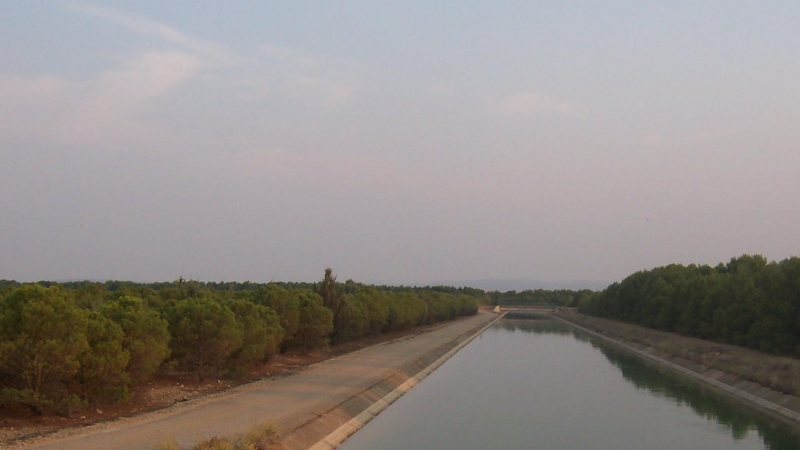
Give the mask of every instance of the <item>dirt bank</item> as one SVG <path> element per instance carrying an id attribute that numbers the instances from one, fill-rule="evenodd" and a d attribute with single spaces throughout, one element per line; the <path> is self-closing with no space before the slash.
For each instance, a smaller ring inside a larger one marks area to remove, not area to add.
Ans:
<path id="1" fill-rule="evenodd" d="M 433 352 L 458 340 L 475 328 L 496 318 L 494 314 L 483 312 L 476 316 L 426 328 L 418 333 L 327 360 L 321 363 L 298 369 L 292 375 L 267 379 L 234 388 L 230 390 L 180 403 L 163 410 L 117 421 L 98 424 L 81 429 L 66 430 L 47 437 L 32 440 L 16 446 L 40 449 L 149 449 L 154 443 L 174 438 L 184 447 L 205 438 L 242 432 L 257 423 L 274 422 L 282 434 L 294 430 L 335 409 L 350 399 L 392 376 L 399 376 L 408 366 L 421 361 Z"/>
<path id="2" fill-rule="evenodd" d="M 800 361 L 789 358 L 780 357 L 738 347 L 658 331 L 634 325 L 581 315 L 572 310 L 561 310 L 553 315 L 557 318 L 577 326 L 589 333 L 613 343 L 646 359 L 707 384 L 726 394 L 800 427 L 800 397 L 796 396 Z"/>

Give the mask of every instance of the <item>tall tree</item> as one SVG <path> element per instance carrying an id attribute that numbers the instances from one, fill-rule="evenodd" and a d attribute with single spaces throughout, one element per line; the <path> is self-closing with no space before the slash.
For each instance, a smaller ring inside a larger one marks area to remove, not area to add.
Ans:
<path id="1" fill-rule="evenodd" d="M 228 307 L 208 297 L 194 297 L 183 300 L 177 304 L 171 326 L 173 338 L 173 348 L 178 358 L 185 367 L 195 371 L 199 380 L 204 380 L 206 376 L 216 373 L 223 368 L 228 357 L 242 346 L 243 340 L 243 331 L 237 322 L 233 313 Z"/>
<path id="2" fill-rule="evenodd" d="M 332 341 L 338 342 L 342 336 L 346 334 L 345 331 L 352 316 L 352 308 L 348 301 L 346 296 L 336 283 L 336 278 L 332 273 L 332 268 L 326 268 L 323 280 L 318 285 L 317 292 L 323 300 L 323 305 L 331 310 L 333 315 L 333 331 L 331 337 Z"/>

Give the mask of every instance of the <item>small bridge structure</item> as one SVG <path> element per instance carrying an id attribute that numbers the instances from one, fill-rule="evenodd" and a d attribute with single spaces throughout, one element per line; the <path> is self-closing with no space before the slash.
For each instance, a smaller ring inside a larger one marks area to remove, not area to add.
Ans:
<path id="1" fill-rule="evenodd" d="M 557 306 L 552 304 L 540 303 L 516 302 L 503 302 L 494 307 L 494 312 L 499 313 L 505 313 L 506 318 L 542 318 L 548 316 L 556 310 Z"/>

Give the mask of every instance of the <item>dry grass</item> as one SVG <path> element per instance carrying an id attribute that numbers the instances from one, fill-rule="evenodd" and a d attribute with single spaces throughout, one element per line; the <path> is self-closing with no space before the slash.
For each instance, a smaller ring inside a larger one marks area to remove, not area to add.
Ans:
<path id="1" fill-rule="evenodd" d="M 190 450 L 269 450 L 270 446 L 274 443 L 277 432 L 276 426 L 268 423 L 255 426 L 242 435 L 233 437 L 215 437 L 201 441 L 188 449 Z M 181 450 L 180 446 L 175 438 L 160 442 L 153 447 L 153 450 Z"/>
<path id="2" fill-rule="evenodd" d="M 596 332 L 628 342 L 643 345 L 735 376 L 770 388 L 783 393 L 800 396 L 800 360 L 772 355 L 740 347 L 687 337 L 676 334 L 654 330 L 636 325 L 582 315 L 572 311 L 563 311 L 558 314 L 566 319 Z"/>
<path id="3" fill-rule="evenodd" d="M 165 440 L 158 443 L 154 446 L 152 450 L 180 450 L 180 448 L 177 439 L 171 438 L 172 439 Z"/>

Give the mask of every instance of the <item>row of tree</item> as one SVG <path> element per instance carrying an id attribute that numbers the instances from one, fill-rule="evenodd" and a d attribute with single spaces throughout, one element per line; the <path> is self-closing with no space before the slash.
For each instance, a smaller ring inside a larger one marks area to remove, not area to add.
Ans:
<path id="1" fill-rule="evenodd" d="M 556 306 L 577 307 L 582 299 L 589 297 L 596 292 L 588 289 L 580 290 L 561 289 L 557 290 L 536 289 L 534 290 L 529 289 L 521 291 L 509 291 L 505 292 L 493 291 L 486 293 L 491 305 L 526 304 L 544 304 Z"/>
<path id="2" fill-rule="evenodd" d="M 706 265 L 670 265 L 636 273 L 598 293 L 583 299 L 578 306 L 581 313 L 630 322 L 658 329 L 751 348 L 779 355 L 800 356 L 800 258 L 794 257 L 778 262 L 769 262 L 761 255 L 745 255 L 714 267 Z"/>
<path id="3" fill-rule="evenodd" d="M 55 411 L 65 414 L 88 405 L 130 399 L 135 388 L 161 373 L 176 371 L 195 374 L 201 380 L 210 376 L 234 376 L 243 374 L 278 352 L 294 349 L 305 351 L 333 342 L 340 343 L 376 334 L 475 314 L 483 296 L 416 288 L 387 289 L 353 282 L 338 283 L 329 268 L 323 280 L 316 284 L 205 283 L 181 280 L 171 283 L 140 284 L 127 282 L 93 283 L 89 282 L 20 284 L 12 281 L 0 281 L 0 407 L 12 408 L 24 406 L 37 413 Z"/>

